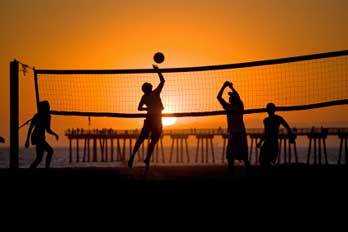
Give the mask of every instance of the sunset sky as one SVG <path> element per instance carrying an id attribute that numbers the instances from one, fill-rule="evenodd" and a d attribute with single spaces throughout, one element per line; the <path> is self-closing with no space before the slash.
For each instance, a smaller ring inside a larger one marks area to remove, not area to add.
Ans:
<path id="1" fill-rule="evenodd" d="M 153 54 L 157 51 L 164 51 L 167 61 L 160 67 L 179 67 L 234 63 L 348 49 L 348 1 L 344 0 L 180 0 L 173 1 L 139 0 L 119 1 L 115 0 L 0 0 L 0 84 L 1 92 L 0 133 L 8 142 L 9 132 L 9 62 L 15 59 L 40 69 L 100 69 L 151 68 Z M 307 118 L 315 117 L 315 123 L 327 126 L 337 126 L 348 125 L 347 106 L 308 111 L 299 115 L 295 113 L 284 113 L 291 125 L 309 126 L 310 122 L 300 121 L 303 117 Z M 20 75 L 20 124 L 30 118 L 36 111 L 32 74 Z M 53 116 L 52 127 L 64 138 L 64 130 L 70 127 L 88 127 L 87 118 Z M 93 119 L 91 127 L 102 127 L 120 129 L 141 127 L 141 119 L 113 119 L 103 120 Z M 204 123 L 200 121 L 197 127 L 225 126 L 223 117 L 208 118 Z M 246 116 L 246 125 L 252 127 L 261 126 L 264 114 Z M 190 118 L 181 124 L 190 127 L 196 119 Z M 27 128 L 20 131 L 21 146 L 24 140 Z M 61 139 L 60 146 L 66 141 Z"/>

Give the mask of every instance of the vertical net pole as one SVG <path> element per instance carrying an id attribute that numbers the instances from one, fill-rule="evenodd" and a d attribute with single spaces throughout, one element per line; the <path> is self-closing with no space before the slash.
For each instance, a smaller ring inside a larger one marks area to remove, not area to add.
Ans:
<path id="1" fill-rule="evenodd" d="M 19 129 L 18 131 L 19 123 L 19 62 L 15 60 L 14 60 L 10 62 L 10 163 L 9 165 L 11 169 L 14 169 L 18 168 L 19 164 L 19 155 L 18 157 L 19 149 Z"/>
<path id="2" fill-rule="evenodd" d="M 37 73 L 35 69 L 35 66 L 34 68 L 34 78 L 35 90 L 36 102 L 37 110 L 38 112 L 39 102 L 39 98 L 40 100 L 39 96 L 38 83 Z"/>

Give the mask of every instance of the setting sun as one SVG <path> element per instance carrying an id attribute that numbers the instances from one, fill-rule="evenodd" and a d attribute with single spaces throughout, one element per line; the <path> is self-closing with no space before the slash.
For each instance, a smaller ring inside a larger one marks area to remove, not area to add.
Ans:
<path id="1" fill-rule="evenodd" d="M 162 117 L 162 122 L 163 126 L 170 126 L 175 124 L 177 120 L 177 118 L 175 117 Z M 163 113 L 173 113 L 173 111 L 169 110 L 164 110 Z"/>

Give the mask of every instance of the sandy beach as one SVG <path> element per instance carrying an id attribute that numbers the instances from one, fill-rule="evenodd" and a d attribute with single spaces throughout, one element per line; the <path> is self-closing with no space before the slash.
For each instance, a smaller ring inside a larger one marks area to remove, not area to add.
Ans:
<path id="1" fill-rule="evenodd" d="M 342 216 L 348 204 L 348 191 L 347 187 L 348 173 L 348 166 L 309 166 L 305 165 L 279 166 L 266 170 L 258 166 L 252 166 L 247 174 L 243 166 L 236 167 L 235 177 L 227 175 L 225 166 L 153 166 L 145 179 L 142 174 L 144 167 L 137 167 L 131 170 L 127 168 L 59 168 L 47 170 L 43 169 L 32 170 L 26 169 L 21 169 L 14 171 L 7 169 L 0 169 L 1 192 L 0 197 L 9 209 L 39 209 L 43 212 L 59 212 L 61 220 L 75 220 L 78 215 L 83 215 L 87 218 L 91 215 L 98 215 L 103 218 L 117 218 L 117 223 L 122 218 L 145 217 L 156 224 L 160 217 L 171 223 L 186 221 L 192 222 L 195 217 L 206 220 L 232 220 L 236 215 L 245 219 L 265 218 L 267 223 L 280 219 L 284 221 L 307 221 L 308 217 L 315 215 L 322 217 L 326 220 L 332 215 Z"/>
<path id="2" fill-rule="evenodd" d="M 235 175 L 231 176 L 227 174 L 226 166 L 220 165 L 216 166 L 212 165 L 208 166 L 152 166 L 147 176 L 143 176 L 144 168 L 139 166 L 132 169 L 126 167 L 108 168 L 69 168 L 35 169 L 37 170 L 23 169 L 14 170 L 6 169 L 0 169 L 0 181 L 5 188 L 22 188 L 26 189 L 29 187 L 34 192 L 38 189 L 54 189 L 60 191 L 82 191 L 89 188 L 96 189 L 103 191 L 114 191 L 118 194 L 157 192 L 180 193 L 206 194 L 211 193 L 215 195 L 220 193 L 225 194 L 259 194 L 272 192 L 273 190 L 280 191 L 280 190 L 297 192 L 302 194 L 307 191 L 325 191 L 329 190 L 338 194 L 347 193 L 346 186 L 348 178 L 348 170 L 347 166 L 339 166 L 333 165 L 321 166 L 307 165 L 302 164 L 298 165 L 281 165 L 268 169 L 263 168 L 259 166 L 252 166 L 248 172 L 243 166 L 236 166 Z"/>

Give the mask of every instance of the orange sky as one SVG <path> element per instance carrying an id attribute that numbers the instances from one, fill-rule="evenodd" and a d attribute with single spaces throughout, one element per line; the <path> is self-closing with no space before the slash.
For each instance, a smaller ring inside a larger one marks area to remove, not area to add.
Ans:
<path id="1" fill-rule="evenodd" d="M 59 69 L 76 69 L 81 68 L 94 69 L 151 68 L 154 51 L 163 51 L 166 55 L 166 62 L 160 67 L 179 67 L 231 63 L 348 49 L 348 32 L 346 28 L 348 21 L 348 1 L 342 0 L 270 0 L 266 1 L 256 0 L 231 1 L 227 0 L 182 0 L 170 1 L 136 0 L 125 1 L 109 0 L 61 0 L 57 1 L 41 0 L 2 0 L 0 4 L 0 81 L 1 91 L 0 134 L 8 139 L 9 109 L 9 61 L 15 58 L 40 69 L 46 68 Z M 334 125 L 347 125 L 347 107 L 332 107 L 303 113 L 300 118 L 296 113 L 284 113 L 291 125 L 308 126 L 301 118 L 315 118 L 315 124 Z M 35 114 L 34 99 L 33 79 L 29 76 L 20 78 L 20 123 Z M 52 127 L 59 132 L 62 138 L 64 129 L 71 126 L 88 127 L 87 119 L 74 117 L 60 117 L 54 116 Z M 141 127 L 141 119 L 125 120 L 92 120 L 92 127 L 120 128 L 129 125 Z M 261 119 L 266 115 L 251 115 L 246 117 L 247 127 L 262 126 Z M 224 121 L 223 116 L 201 120 L 200 126 L 214 126 Z M 189 118 L 184 121 L 186 127 L 192 127 L 192 123 L 198 119 Z M 26 132 L 26 128 L 20 132 L 22 144 Z"/>

